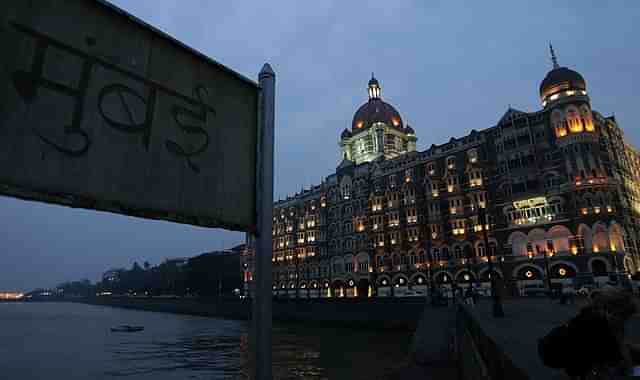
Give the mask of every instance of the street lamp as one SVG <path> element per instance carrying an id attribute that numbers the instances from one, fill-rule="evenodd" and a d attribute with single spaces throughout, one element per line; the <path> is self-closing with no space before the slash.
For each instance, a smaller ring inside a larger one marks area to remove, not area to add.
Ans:
<path id="1" fill-rule="evenodd" d="M 547 284 L 549 291 L 551 291 L 551 273 L 549 269 L 549 264 L 547 255 L 547 251 L 549 251 L 549 256 L 553 256 L 554 254 L 554 248 L 553 241 L 551 240 L 547 240 L 547 249 L 543 251 L 543 256 L 545 267 L 546 274 Z"/>
<path id="2" fill-rule="evenodd" d="M 492 257 L 492 249 L 490 249 L 487 231 L 489 224 L 488 218 L 486 217 L 486 213 L 484 208 L 479 208 L 478 216 L 480 220 L 480 224 L 483 232 L 483 237 L 484 243 L 487 248 L 488 262 L 488 267 L 490 279 L 492 296 L 493 302 L 493 316 L 496 318 L 500 318 L 504 317 L 504 311 L 502 305 L 500 296 L 497 291 L 496 287 L 495 278 L 495 274 L 493 266 Z"/>
<path id="3" fill-rule="evenodd" d="M 467 270 L 469 273 L 470 276 L 473 273 L 471 267 L 472 254 L 472 250 L 470 248 L 467 252 L 466 258 L 467 260 Z M 472 284 L 472 282 L 470 278 L 468 282 L 469 282 L 468 287 L 471 288 Z"/>

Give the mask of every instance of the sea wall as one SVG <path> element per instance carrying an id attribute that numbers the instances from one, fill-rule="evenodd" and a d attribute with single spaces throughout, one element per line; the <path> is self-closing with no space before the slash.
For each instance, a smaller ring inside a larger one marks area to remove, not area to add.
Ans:
<path id="1" fill-rule="evenodd" d="M 373 299 L 337 299 L 273 300 L 273 321 L 311 323 L 330 326 L 344 326 L 364 328 L 414 330 L 420 319 L 425 307 L 424 300 Z M 204 316 L 243 320 L 250 320 L 251 300 L 227 300 L 192 298 L 161 299 L 157 298 L 101 297 L 96 297 L 79 301 L 91 304 L 132 309 Z"/>

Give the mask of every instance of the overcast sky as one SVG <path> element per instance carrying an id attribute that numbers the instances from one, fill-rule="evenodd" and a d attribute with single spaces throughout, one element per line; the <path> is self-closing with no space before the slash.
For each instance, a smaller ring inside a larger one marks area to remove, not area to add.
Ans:
<path id="1" fill-rule="evenodd" d="M 395 1 L 306 1 L 112 0 L 116 5 L 246 76 L 254 79 L 264 62 L 270 62 L 277 74 L 277 94 L 275 192 L 280 198 L 315 183 L 335 169 L 340 157 L 337 142 L 341 131 L 350 125 L 354 111 L 367 100 L 366 85 L 373 70 L 381 83 L 383 96 L 417 132 L 419 150 L 478 129 L 493 126 L 509 106 L 526 111 L 539 110 L 538 86 L 551 66 L 547 44 L 552 40 L 560 64 L 579 71 L 586 79 L 593 108 L 608 116 L 614 113 L 633 145 L 640 145 L 637 110 L 640 98 L 640 52 L 637 45 L 640 34 L 640 2 L 560 1 Z M 189 256 L 242 242 L 242 234 L 40 204 L 0 197 L 0 245 L 0 289 L 27 289 L 85 277 L 95 281 L 106 268 L 129 266 L 134 260 L 156 264 L 168 257 Z"/>

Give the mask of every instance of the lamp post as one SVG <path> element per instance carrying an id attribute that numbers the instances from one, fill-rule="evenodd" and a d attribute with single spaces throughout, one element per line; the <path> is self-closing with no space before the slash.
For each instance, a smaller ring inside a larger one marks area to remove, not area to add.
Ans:
<path id="1" fill-rule="evenodd" d="M 299 298 L 299 279 L 300 275 L 299 270 L 299 252 L 295 251 L 295 272 L 296 270 L 295 277 L 295 297 L 297 301 Z"/>
<path id="2" fill-rule="evenodd" d="M 549 251 L 549 254 L 552 255 L 554 254 L 554 250 L 553 241 L 551 240 L 547 240 L 547 249 L 543 251 L 543 256 L 545 267 L 547 283 L 547 285 L 550 293 L 551 291 L 551 273 L 549 269 L 549 264 L 547 255 L 547 251 Z"/>
<path id="3" fill-rule="evenodd" d="M 483 237 L 484 243 L 487 248 L 488 254 L 488 267 L 490 279 L 492 296 L 493 302 L 493 314 L 494 318 L 500 318 L 504 317 L 504 311 L 502 305 L 501 298 L 496 289 L 495 276 L 493 264 L 492 259 L 492 251 L 490 248 L 487 231 L 489 225 L 489 221 L 484 208 L 479 208 L 479 217 L 483 233 Z"/>
<path id="4" fill-rule="evenodd" d="M 473 251 L 469 250 L 466 256 L 467 262 L 467 270 L 469 273 L 470 276 L 472 273 L 471 266 L 472 252 Z M 472 280 L 470 277 L 468 287 L 470 288 L 472 285 Z"/>
<path id="5" fill-rule="evenodd" d="M 310 299 L 310 283 L 311 279 L 310 272 L 310 264 L 311 263 L 307 262 L 306 269 L 306 285 L 307 295 L 307 299 Z M 305 260 L 309 261 L 308 258 Z"/>

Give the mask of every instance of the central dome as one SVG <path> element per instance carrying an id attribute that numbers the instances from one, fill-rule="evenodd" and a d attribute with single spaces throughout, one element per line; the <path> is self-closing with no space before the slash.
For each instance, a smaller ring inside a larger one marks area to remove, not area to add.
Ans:
<path id="1" fill-rule="evenodd" d="M 543 100 L 556 93 L 567 90 L 586 90 L 586 82 L 582 76 L 582 75 L 575 71 L 564 67 L 559 67 L 549 71 L 540 85 L 540 96 Z"/>
<path id="2" fill-rule="evenodd" d="M 398 129 L 399 130 L 403 130 L 403 122 L 397 110 L 391 105 L 378 98 L 373 98 L 361 106 L 356 112 L 353 118 L 352 125 L 352 130 L 355 132 L 367 129 L 373 125 L 374 123 L 381 122 Z"/>
<path id="3" fill-rule="evenodd" d="M 552 45 L 550 44 L 551 59 L 553 64 L 553 69 L 547 73 L 540 85 L 539 91 L 541 100 L 545 103 L 548 99 L 553 100 L 559 96 L 557 94 L 567 91 L 567 95 L 575 93 L 575 91 L 586 91 L 586 82 L 580 73 L 567 68 L 559 66 Z"/>
<path id="4" fill-rule="evenodd" d="M 368 85 L 369 98 L 368 102 L 359 107 L 354 116 L 352 122 L 352 131 L 355 133 L 369 128 L 374 124 L 380 122 L 403 132 L 404 127 L 402 119 L 398 111 L 391 105 L 380 99 L 380 86 L 378 81 L 373 76 Z"/>

